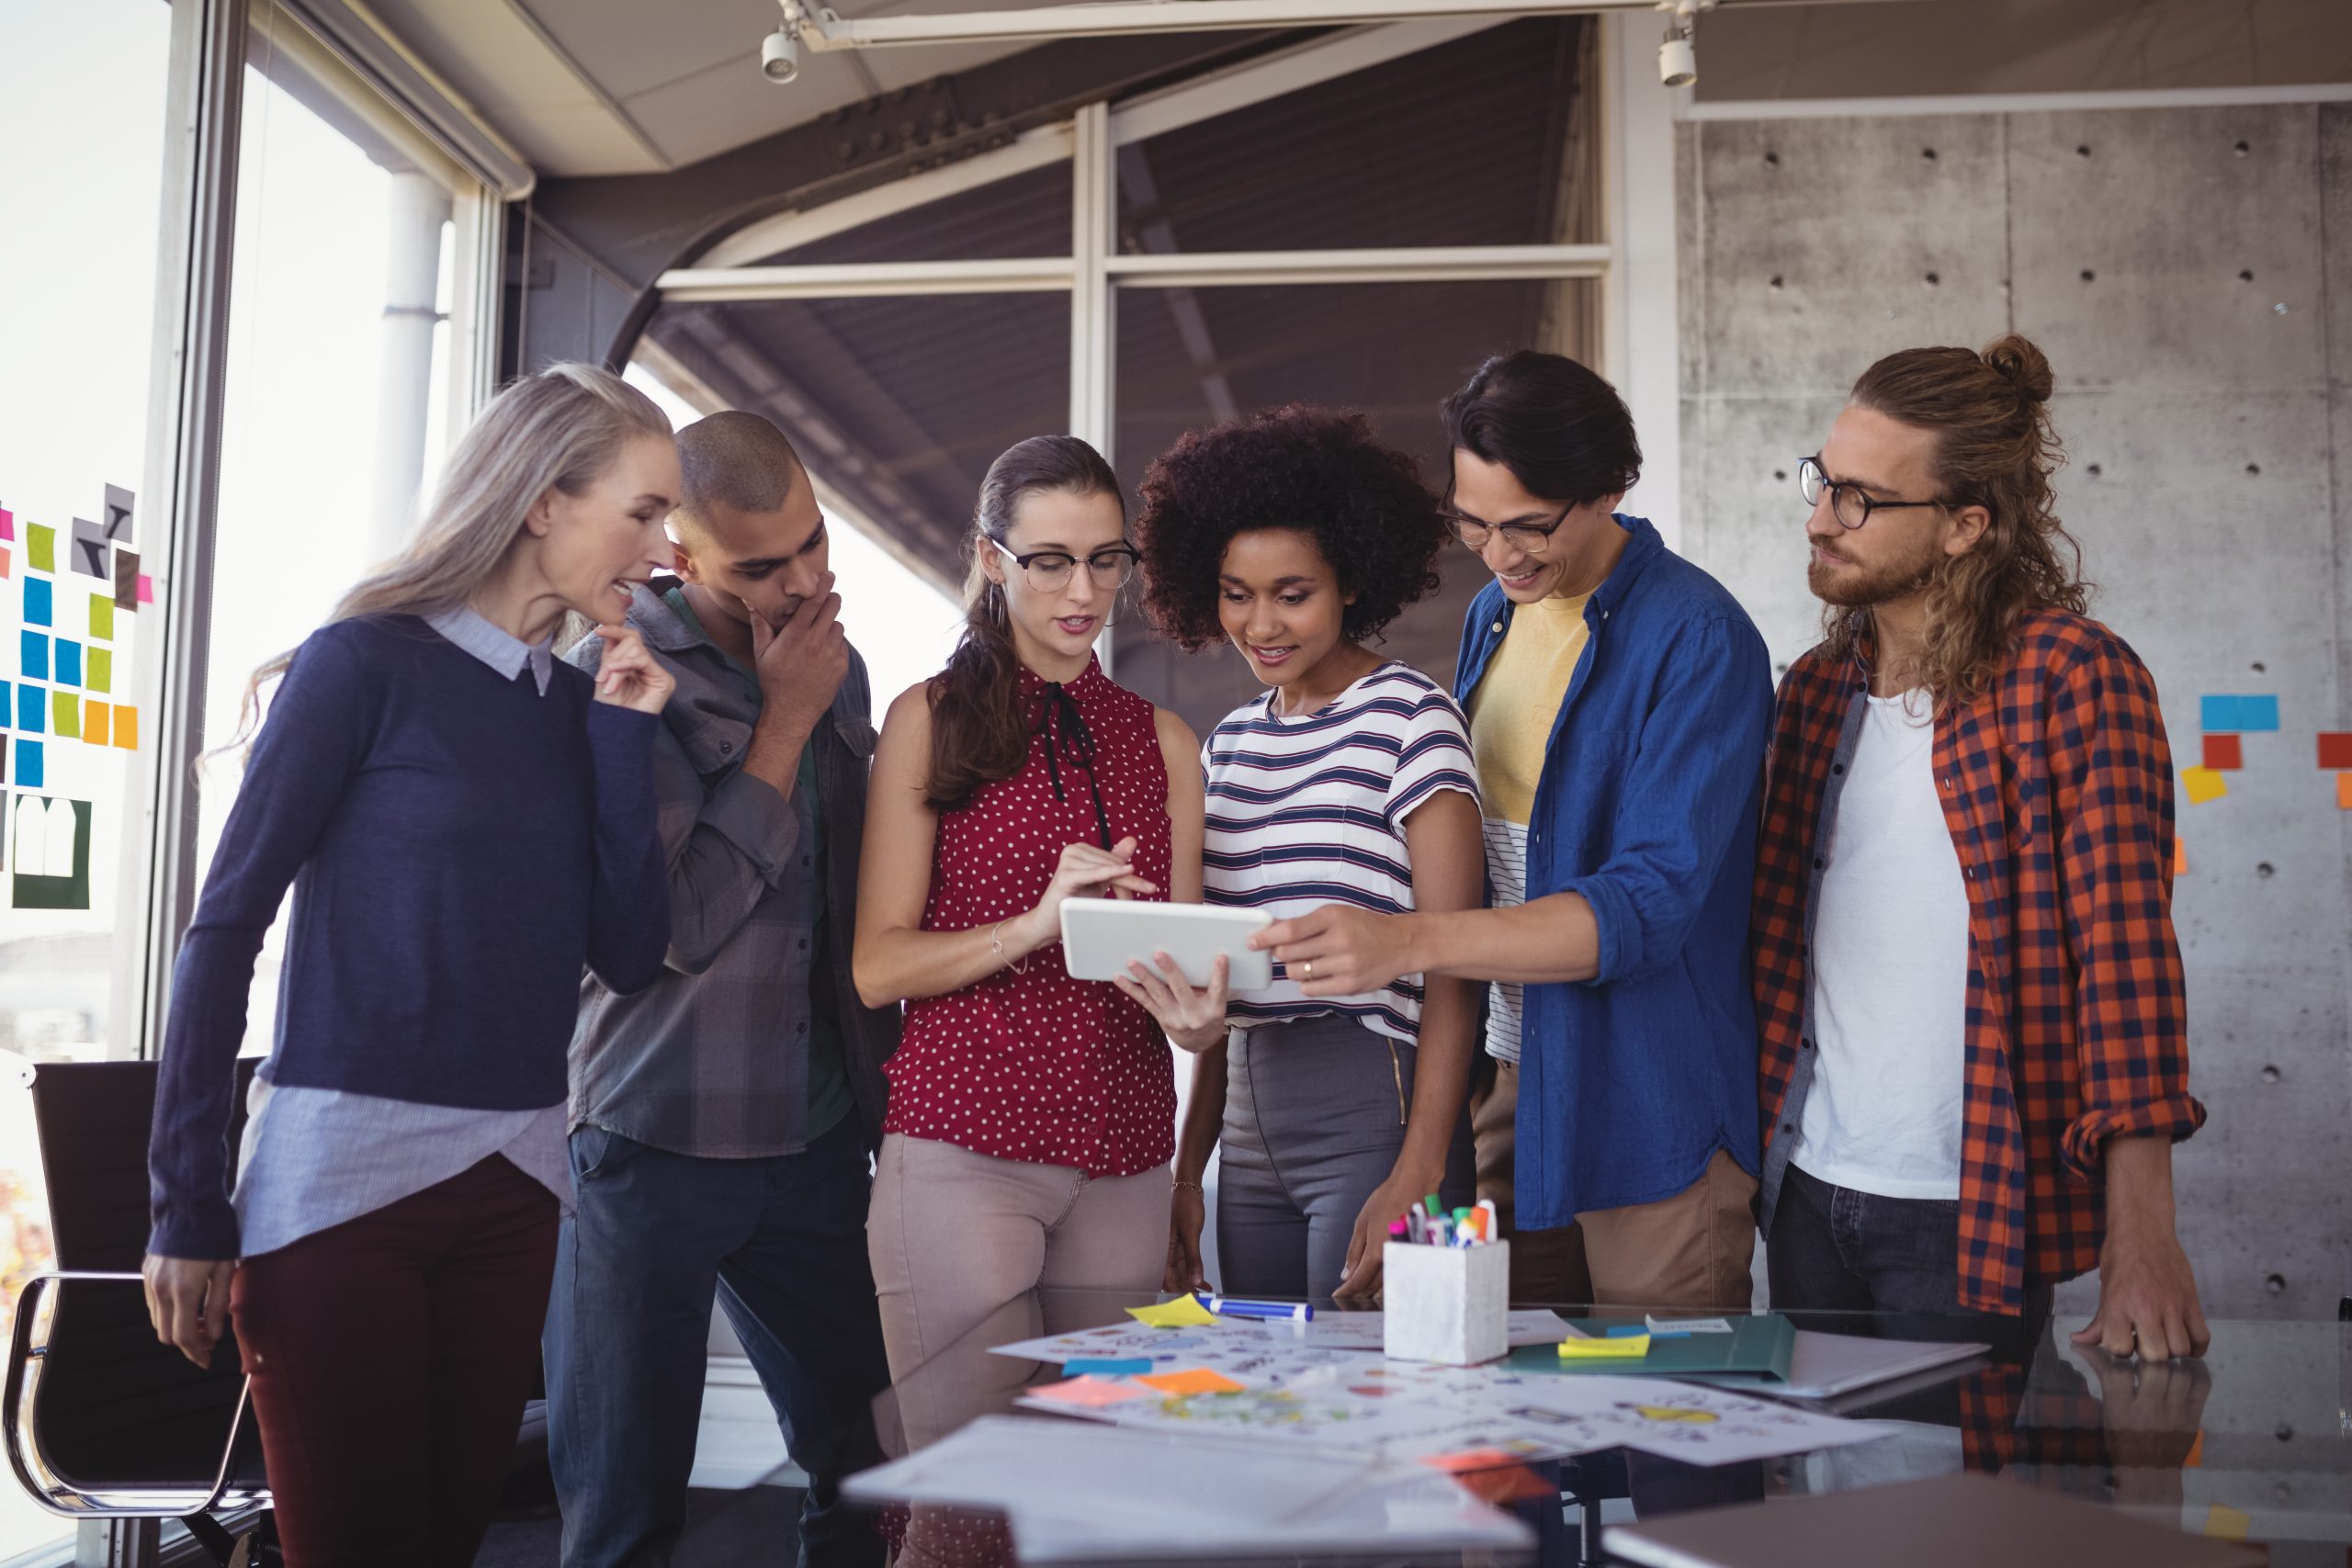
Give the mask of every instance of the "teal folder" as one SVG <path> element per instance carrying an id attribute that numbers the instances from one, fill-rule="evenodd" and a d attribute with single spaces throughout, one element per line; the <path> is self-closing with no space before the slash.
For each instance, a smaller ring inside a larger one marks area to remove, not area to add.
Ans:
<path id="1" fill-rule="evenodd" d="M 1652 1334 L 1647 1355 L 1638 1359 L 1562 1359 L 1554 1343 L 1525 1347 L 1511 1351 L 1508 1363 L 1517 1371 L 1663 1377 L 1703 1381 L 1714 1378 L 1765 1386 L 1788 1379 L 1795 1345 L 1795 1329 L 1786 1315 L 1768 1314 L 1731 1318 L 1732 1333 Z M 1571 1327 L 1589 1336 L 1606 1337 L 1613 1330 L 1642 1330 L 1641 1320 L 1570 1319 Z"/>

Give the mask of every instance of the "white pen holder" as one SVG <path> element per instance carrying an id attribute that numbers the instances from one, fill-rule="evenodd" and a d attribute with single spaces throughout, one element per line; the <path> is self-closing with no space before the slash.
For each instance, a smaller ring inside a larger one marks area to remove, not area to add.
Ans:
<path id="1" fill-rule="evenodd" d="M 1384 1353 L 1392 1359 L 1464 1366 L 1498 1359 L 1508 1353 L 1509 1242 L 1499 1242 L 1466 1247 L 1387 1243 L 1383 1253 Z"/>

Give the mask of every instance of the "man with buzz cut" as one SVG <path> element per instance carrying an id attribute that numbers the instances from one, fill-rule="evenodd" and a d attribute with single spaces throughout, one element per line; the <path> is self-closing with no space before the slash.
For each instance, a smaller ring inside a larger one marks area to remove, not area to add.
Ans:
<path id="1" fill-rule="evenodd" d="M 577 1213 L 563 1226 L 546 1338 L 551 1461 L 563 1516 L 563 1568 L 666 1564 L 684 1529 L 714 1295 L 741 1340 L 809 1486 L 800 1518 L 800 1562 L 879 1562 L 881 1544 L 839 1501 L 841 1477 L 876 1458 L 871 1404 L 888 1381 L 864 1229 L 886 1091 L 881 1066 L 898 1041 L 898 1013 L 860 1005 L 849 966 L 867 769 L 875 742 L 865 668 L 840 626 L 824 519 L 792 446 L 765 418 L 729 411 L 679 433 L 684 498 L 673 518 L 681 578 L 637 588 L 628 621 L 678 682 L 655 747 L 660 827 L 668 859 L 673 939 L 665 974 L 650 989 L 621 998 L 587 977 L 571 1052 L 571 1150 Z M 591 637 L 570 656 L 593 673 L 602 644 Z"/>

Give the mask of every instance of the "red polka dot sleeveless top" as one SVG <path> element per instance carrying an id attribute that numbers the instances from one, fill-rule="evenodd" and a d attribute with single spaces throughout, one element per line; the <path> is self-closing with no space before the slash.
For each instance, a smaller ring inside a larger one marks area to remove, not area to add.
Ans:
<path id="1" fill-rule="evenodd" d="M 1151 1169 L 1173 1157 L 1175 1100 L 1171 1051 L 1151 1016 L 1108 984 L 1070 979 L 1057 942 L 963 989 L 908 1004 L 902 1043 L 885 1066 L 890 1090 L 884 1132 L 948 1142 L 990 1156 L 1078 1168 L 1093 1176 L 1125 1176 Z M 1167 773 L 1149 703 L 1113 682 L 1091 660 L 1084 672 L 1063 688 L 1020 670 L 1032 739 L 1021 772 L 983 787 L 965 807 L 940 815 L 923 931 L 953 931 L 992 925 L 1035 907 L 1065 848 L 1074 842 L 1106 845 L 1136 837 L 1136 871 L 1168 894 L 1171 858 Z"/>

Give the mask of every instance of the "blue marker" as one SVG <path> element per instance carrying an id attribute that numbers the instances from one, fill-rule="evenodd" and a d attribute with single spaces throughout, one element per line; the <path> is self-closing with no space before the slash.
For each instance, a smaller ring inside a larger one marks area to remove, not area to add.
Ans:
<path id="1" fill-rule="evenodd" d="M 1209 1300 L 1209 1310 L 1217 1315 L 1249 1319 L 1307 1322 L 1313 1320 L 1313 1307 L 1306 1303 L 1283 1303 L 1240 1301 L 1219 1296 Z"/>

